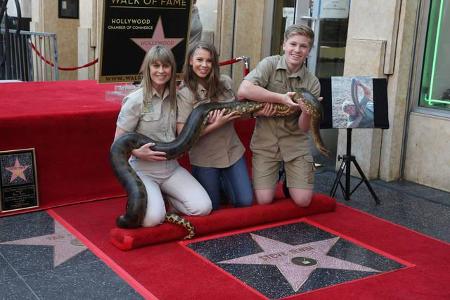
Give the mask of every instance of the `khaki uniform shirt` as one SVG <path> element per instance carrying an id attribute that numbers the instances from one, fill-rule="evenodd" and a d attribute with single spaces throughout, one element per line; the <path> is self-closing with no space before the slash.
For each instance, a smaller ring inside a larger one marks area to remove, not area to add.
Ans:
<path id="1" fill-rule="evenodd" d="M 262 155 L 269 158 L 277 160 L 289 161 L 298 157 L 309 154 L 308 140 L 307 135 L 302 132 L 298 125 L 298 116 L 300 115 L 296 114 L 288 117 L 258 117 L 250 145 L 253 153 Z M 320 84 L 318 79 L 312 74 L 307 69 L 304 65 L 295 73 L 290 74 L 288 70 L 284 56 L 275 55 L 264 59 L 244 78 L 256 85 L 273 92 L 284 94 L 298 88 L 305 88 L 311 92 L 314 96 L 319 97 L 320 93 Z"/>
<path id="2" fill-rule="evenodd" d="M 195 143 L 189 153 L 190 162 L 194 165 L 204 167 L 225 168 L 232 165 L 241 158 L 245 150 L 235 130 L 233 122 L 228 122 L 223 126 L 205 135 L 201 136 L 199 140 Z M 203 87 L 199 85 L 198 92 L 200 99 L 195 99 L 194 95 L 187 86 L 182 86 L 177 94 L 178 115 L 177 120 L 178 123 L 185 123 L 192 110 L 200 104 L 211 102 L 211 99 L 206 98 L 206 91 Z M 235 94 L 232 88 L 231 78 L 222 75 L 221 80 L 224 84 L 226 91 L 221 95 L 217 101 L 222 102 L 229 102 L 235 100 Z"/>
<path id="3" fill-rule="evenodd" d="M 176 136 L 176 113 L 175 109 L 171 110 L 168 90 L 165 91 L 162 97 L 155 91 L 152 92 L 151 99 L 148 101 L 144 101 L 143 94 L 143 89 L 141 88 L 124 98 L 122 107 L 117 120 L 117 126 L 128 132 L 135 132 L 143 134 L 156 141 L 163 142 L 169 142 L 174 140 Z"/>

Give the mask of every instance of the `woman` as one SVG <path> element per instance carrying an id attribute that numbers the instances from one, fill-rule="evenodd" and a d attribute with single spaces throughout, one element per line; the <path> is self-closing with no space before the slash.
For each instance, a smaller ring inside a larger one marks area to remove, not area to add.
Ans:
<path id="1" fill-rule="evenodd" d="M 250 206 L 253 200 L 253 193 L 244 157 L 245 149 L 236 133 L 232 121 L 240 116 L 236 113 L 225 114 L 225 110 L 216 110 L 210 113 L 207 125 L 204 129 L 200 138 L 190 151 L 189 156 L 192 167 L 192 174 L 201 183 L 208 193 L 212 201 L 213 209 L 219 208 L 221 201 L 221 187 L 231 202 L 235 207 Z M 177 132 L 180 132 L 192 110 L 200 104 L 214 101 L 227 102 L 235 100 L 235 94 L 232 88 L 232 82 L 230 78 L 219 74 L 218 53 L 212 44 L 202 41 L 193 45 L 188 51 L 187 58 L 183 71 L 183 82 L 177 94 L 178 102 Z"/>
<path id="2" fill-rule="evenodd" d="M 156 45 L 149 50 L 143 61 L 143 77 L 141 88 L 126 97 L 118 117 L 115 139 L 127 132 L 137 132 L 145 135 L 156 141 L 169 142 L 175 139 L 176 133 L 176 108 L 175 60 L 171 51 L 161 45 Z M 170 205 L 176 210 L 187 215 L 208 215 L 211 210 L 211 201 L 203 188 L 192 176 L 189 172 L 180 166 L 176 160 L 167 160 L 164 152 L 153 151 L 150 147 L 154 144 L 148 143 L 137 149 L 133 149 L 130 164 L 144 183 L 148 195 L 146 212 L 141 226 L 148 227 L 158 225 L 164 221 L 166 210 L 163 195 L 165 195 Z"/>

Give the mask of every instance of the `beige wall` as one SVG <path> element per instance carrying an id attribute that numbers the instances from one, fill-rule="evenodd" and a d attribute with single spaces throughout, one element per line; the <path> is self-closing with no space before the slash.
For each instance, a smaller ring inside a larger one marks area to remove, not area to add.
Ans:
<path id="1" fill-rule="evenodd" d="M 352 150 L 364 172 L 370 178 L 380 178 L 387 181 L 399 179 L 402 174 L 402 161 L 404 157 L 404 178 L 409 180 L 440 189 L 450 191 L 450 119 L 415 113 L 409 114 L 409 104 L 418 102 L 411 90 L 411 76 L 413 68 L 413 49 L 415 42 L 415 31 L 420 0 L 380 0 L 375 3 L 370 0 L 353 0 L 351 3 L 344 75 L 349 76 L 365 75 L 388 78 L 388 97 L 390 130 L 353 130 L 353 141 Z M 267 32 L 271 27 L 267 20 L 268 10 L 274 5 L 269 0 L 261 1 L 238 0 L 234 1 L 218 0 L 218 9 L 217 26 L 214 40 L 223 60 L 239 56 L 247 56 L 251 58 L 251 69 L 267 54 Z M 32 30 L 57 33 L 61 66 L 76 66 L 90 61 L 98 56 L 100 35 L 96 32 L 100 26 L 102 7 L 102 0 L 80 0 L 80 20 L 57 19 L 57 6 L 53 0 L 33 0 L 33 17 Z M 62 79 L 76 79 L 78 73 L 80 79 L 93 78 L 95 66 L 90 69 L 76 72 L 60 72 Z M 237 87 L 242 79 L 242 64 L 238 63 L 231 67 L 221 69 L 232 74 Z M 337 153 L 345 153 L 346 132 L 340 132 Z M 352 174 L 357 175 L 353 169 Z"/>
<path id="2" fill-rule="evenodd" d="M 32 0 L 32 21 L 30 25 L 30 30 L 32 31 L 56 33 L 57 37 L 58 57 L 59 67 L 74 67 L 78 66 L 77 56 L 78 54 L 77 31 L 79 24 L 79 19 L 64 19 L 58 18 L 58 6 L 56 0 Z M 78 71 L 59 71 L 59 80 L 76 80 L 78 76 Z"/>
<path id="3" fill-rule="evenodd" d="M 84 0 L 80 2 L 80 23 L 77 30 L 78 48 L 78 65 L 81 66 L 91 62 L 97 58 L 96 52 L 97 40 L 97 0 Z M 89 67 L 80 69 L 78 71 L 78 80 L 87 79 L 95 79 L 95 71 L 98 66 L 98 63 Z"/>
<path id="4" fill-rule="evenodd" d="M 263 18 L 267 1 L 259 1 L 237 0 L 234 8 L 234 1 L 222 0 L 222 6 L 220 47 L 221 60 L 225 60 L 234 57 L 245 56 L 249 57 L 251 62 L 250 69 L 254 68 L 262 57 L 262 44 L 264 27 Z M 243 62 L 232 65 L 232 76 L 237 88 L 243 77 Z M 234 9 L 236 8 L 234 27 L 233 20 Z M 227 67 L 222 70 L 228 72 L 231 67 Z"/>
<path id="5" fill-rule="evenodd" d="M 386 77 L 388 81 L 389 130 L 354 130 L 352 149 L 365 174 L 372 178 L 380 178 L 387 181 L 399 179 L 401 175 L 408 180 L 450 192 L 450 132 L 450 119 L 443 117 L 437 117 L 427 114 L 415 112 L 418 99 L 411 81 L 412 75 L 420 78 L 420 74 L 414 74 L 413 50 L 415 46 L 415 31 L 420 0 L 379 0 L 375 9 L 371 0 L 353 0 L 351 6 L 345 68 L 345 76 L 368 75 L 378 77 Z M 345 148 L 345 132 L 339 134 L 338 153 L 343 153 Z M 402 159 L 405 172 L 402 175 Z M 410 106 L 413 112 L 409 114 Z"/>
<path id="6" fill-rule="evenodd" d="M 450 191 L 450 120 L 447 118 L 438 117 L 417 113 L 412 113 L 410 119 L 408 134 L 405 169 L 405 179 L 422 184 L 444 190 Z"/>
<path id="7" fill-rule="evenodd" d="M 413 69 L 412 86 L 409 92 L 411 102 L 410 107 L 411 113 L 408 120 L 408 124 L 406 132 L 404 174 L 405 179 L 446 191 L 450 191 L 450 119 L 448 113 L 441 116 L 432 115 L 440 112 L 439 110 L 431 109 L 421 109 L 417 107 L 421 77 L 421 72 L 420 63 L 415 63 Z M 417 46 L 416 61 L 421 62 L 423 55 L 423 49 L 420 43 L 426 34 L 427 24 L 427 14 L 420 14 L 421 20 L 418 27 L 419 43 Z"/>
<path id="8" fill-rule="evenodd" d="M 367 0 L 351 1 L 347 46 L 344 72 L 344 76 L 369 76 L 388 79 L 388 98 L 390 130 L 377 130 L 357 129 L 353 130 L 352 149 L 367 178 L 381 178 L 385 180 L 394 180 L 400 178 L 400 172 L 403 135 L 406 115 L 406 94 L 411 66 L 411 59 L 413 44 L 412 37 L 414 32 L 415 16 L 414 12 L 417 11 L 418 0 L 386 0 L 378 1 L 375 8 L 373 1 Z M 338 153 L 345 153 L 346 138 L 345 131 L 339 132 Z M 353 175 L 358 175 L 353 171 Z"/>
<path id="9" fill-rule="evenodd" d="M 214 42 L 220 54 L 220 60 L 227 60 L 234 57 L 243 56 L 248 56 L 251 60 L 251 67 L 252 69 L 263 56 L 261 52 L 264 28 L 267 30 L 267 24 L 263 24 L 263 15 L 267 5 L 267 1 L 257 1 L 239 0 L 235 1 L 221 0 L 217 0 L 217 26 L 214 36 Z M 72 43 L 68 44 L 74 49 L 79 50 L 76 52 L 72 51 L 71 54 L 74 61 L 72 65 L 82 65 L 87 63 L 98 57 L 100 50 L 100 46 L 101 35 L 99 31 L 101 27 L 101 19 L 103 7 L 103 2 L 100 0 L 84 0 L 80 2 L 80 19 L 76 23 L 74 27 L 67 31 L 65 38 L 70 39 Z M 243 63 L 241 62 L 230 66 L 222 68 L 222 72 L 227 73 L 233 77 L 237 88 L 242 79 Z M 94 79 L 98 77 L 98 64 L 87 68 L 81 69 L 73 73 L 77 73 L 78 79 Z M 50 0 L 40 0 L 45 14 L 45 19 L 53 16 L 49 15 L 47 3 Z M 64 21 L 64 24 L 57 20 L 50 22 L 51 26 L 62 24 L 68 26 Z M 37 22 L 38 27 L 43 25 L 39 22 Z M 72 46 L 75 41 L 76 47 Z M 70 51 L 68 48 L 63 51 Z M 48 24 L 46 28 L 51 28 Z M 61 19 L 65 21 L 70 19 Z"/>

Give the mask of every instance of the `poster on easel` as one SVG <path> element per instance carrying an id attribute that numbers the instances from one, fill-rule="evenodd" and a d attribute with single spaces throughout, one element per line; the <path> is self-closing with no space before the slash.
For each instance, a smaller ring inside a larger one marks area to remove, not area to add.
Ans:
<path id="1" fill-rule="evenodd" d="M 371 77 L 332 77 L 333 120 L 333 128 L 374 128 L 374 110 L 373 87 L 373 82 Z"/>
<path id="2" fill-rule="evenodd" d="M 103 13 L 101 35 L 99 82 L 104 83 L 111 82 L 133 82 L 140 81 L 142 77 L 140 73 L 142 62 L 147 51 L 157 44 L 163 45 L 170 49 L 174 54 L 177 66 L 177 74 L 180 74 L 183 66 L 187 49 L 190 24 L 190 17 L 192 4 L 190 0 L 136 0 L 132 1 L 108 0 L 103 3 Z"/>
<path id="3" fill-rule="evenodd" d="M 6 212 L 27 209 L 39 206 L 37 182 L 37 178 L 35 152 L 33 148 L 29 149 L 24 149 L 4 151 L 0 151 L 0 212 Z"/>
<path id="4" fill-rule="evenodd" d="M 332 128 L 339 129 L 347 129 L 351 128 L 366 129 L 374 128 L 389 129 L 387 86 L 387 80 L 384 78 L 376 78 L 368 76 L 334 76 L 326 78 L 320 78 L 323 113 L 321 125 L 322 129 Z"/>

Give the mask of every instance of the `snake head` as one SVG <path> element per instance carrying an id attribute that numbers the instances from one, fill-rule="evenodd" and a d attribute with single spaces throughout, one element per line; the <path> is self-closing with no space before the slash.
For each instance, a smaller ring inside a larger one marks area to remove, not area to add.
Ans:
<path id="1" fill-rule="evenodd" d="M 307 113 L 313 116 L 317 117 L 322 118 L 323 114 L 323 110 L 322 105 L 320 102 L 311 92 L 304 88 L 296 88 L 295 90 L 296 94 L 294 96 L 294 101 L 300 102 L 300 101 L 304 103 L 307 109 Z"/>

